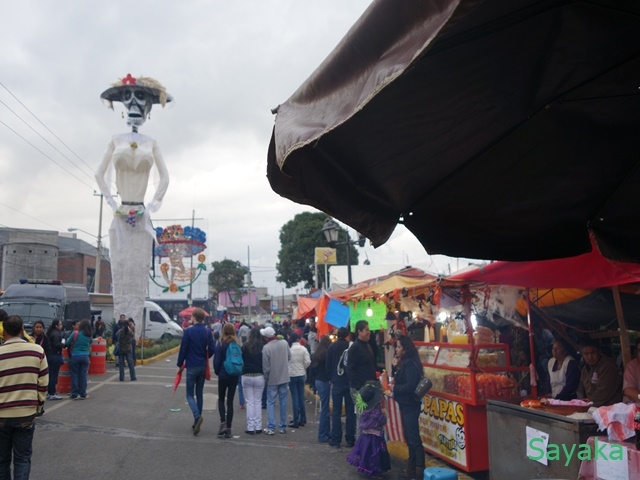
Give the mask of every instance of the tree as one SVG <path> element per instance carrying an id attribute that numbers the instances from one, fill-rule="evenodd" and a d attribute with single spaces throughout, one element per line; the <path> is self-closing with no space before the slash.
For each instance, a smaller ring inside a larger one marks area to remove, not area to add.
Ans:
<path id="1" fill-rule="evenodd" d="M 303 282 L 305 288 L 312 288 L 314 284 L 314 262 L 315 248 L 329 246 L 322 230 L 325 221 L 328 217 L 324 212 L 304 212 L 297 215 L 280 229 L 280 237 L 281 247 L 278 255 L 277 274 L 276 280 L 285 284 L 288 289 Z M 350 248 L 350 262 L 353 266 L 358 264 L 358 250 L 352 245 L 341 245 L 336 247 L 338 264 L 346 265 L 347 248 Z M 347 231 L 339 227 L 339 233 L 338 242 L 345 242 L 349 238 Z"/>
<path id="2" fill-rule="evenodd" d="M 244 282 L 244 277 L 248 272 L 248 268 L 238 261 L 234 261 L 229 259 L 225 259 L 219 262 L 212 262 L 212 271 L 208 277 L 209 286 L 218 292 L 227 292 L 234 306 L 236 301 L 241 293 Z"/>

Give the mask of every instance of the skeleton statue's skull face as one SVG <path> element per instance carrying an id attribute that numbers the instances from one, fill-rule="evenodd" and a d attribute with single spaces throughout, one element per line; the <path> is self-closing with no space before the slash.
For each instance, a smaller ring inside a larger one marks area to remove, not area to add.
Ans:
<path id="1" fill-rule="evenodd" d="M 133 126 L 137 127 L 143 124 L 151 109 L 153 104 L 153 99 L 151 95 L 143 89 L 139 88 L 134 85 L 124 88 L 122 95 L 122 102 L 127 110 L 127 124 Z"/>

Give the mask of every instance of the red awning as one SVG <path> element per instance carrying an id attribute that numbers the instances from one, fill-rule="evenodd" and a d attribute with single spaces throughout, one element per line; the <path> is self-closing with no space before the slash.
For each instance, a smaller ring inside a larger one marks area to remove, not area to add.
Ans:
<path id="1" fill-rule="evenodd" d="M 550 260 L 514 262 L 499 261 L 450 276 L 448 280 L 475 282 L 480 282 L 493 285 L 509 285 L 540 288 L 574 288 L 593 289 L 618 285 L 640 282 L 640 263 L 628 263 L 612 261 L 602 256 L 594 245 L 591 252 L 572 257 Z"/>

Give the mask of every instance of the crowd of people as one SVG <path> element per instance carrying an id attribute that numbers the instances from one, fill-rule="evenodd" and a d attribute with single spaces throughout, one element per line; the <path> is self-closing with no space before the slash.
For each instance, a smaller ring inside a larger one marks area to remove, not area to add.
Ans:
<path id="1" fill-rule="evenodd" d="M 193 413 L 192 433 L 198 436 L 203 423 L 203 386 L 211 356 L 214 371 L 218 378 L 218 409 L 220 417 L 219 438 L 231 438 L 234 415 L 234 399 L 236 390 L 244 392 L 238 402 L 245 411 L 245 435 L 267 435 L 286 434 L 289 429 L 304 428 L 307 423 L 305 384 L 319 396 L 320 407 L 317 441 L 339 449 L 343 444 L 350 449 L 347 461 L 368 476 L 378 476 L 391 468 L 383 430 L 386 420 L 381 401 L 383 394 L 378 377 L 376 344 L 366 320 L 357 321 L 353 333 L 344 327 L 319 338 L 313 321 L 306 322 L 258 325 L 215 321 L 209 325 L 204 324 L 205 312 L 196 308 L 186 326 L 177 361 L 178 374 L 187 369 L 187 401 Z M 422 365 L 416 348 L 409 337 L 401 336 L 393 342 L 397 358 L 394 369 L 395 381 L 392 392 L 398 403 L 409 450 L 409 460 L 401 478 L 414 480 L 421 477 L 426 463 L 419 432 L 420 400 L 413 393 L 422 376 Z M 238 345 L 241 349 L 242 368 L 234 374 L 228 358 Z M 266 409 L 266 425 L 263 425 L 261 409 Z M 293 413 L 292 419 L 287 421 L 289 402 Z M 344 429 L 342 419 L 343 410 L 345 415 Z"/>
<path id="2" fill-rule="evenodd" d="M 383 431 L 386 420 L 381 400 L 384 393 L 393 395 L 398 406 L 409 455 L 407 465 L 400 478 L 407 480 L 421 478 L 425 465 L 425 454 L 419 430 L 421 402 L 414 392 L 423 375 L 422 363 L 411 337 L 399 334 L 390 340 L 394 355 L 392 374 L 394 380 L 388 392 L 383 392 L 378 377 L 376 344 L 366 320 L 357 321 L 353 332 L 344 327 L 320 337 L 313 322 L 255 325 L 217 321 L 205 326 L 205 312 L 196 308 L 184 333 L 177 361 L 178 371 L 187 370 L 186 397 L 193 416 L 192 432 L 198 436 L 203 423 L 203 387 L 212 367 L 218 379 L 218 411 L 220 418 L 218 434 L 221 438 L 232 438 L 235 395 L 238 390 L 240 408 L 245 410 L 244 431 L 247 435 L 264 435 L 286 434 L 288 429 L 304 428 L 307 423 L 305 384 L 318 395 L 320 408 L 317 441 L 339 449 L 343 444 L 350 449 L 347 461 L 369 477 L 381 474 L 390 468 Z M 551 345 L 551 356 L 546 362 L 548 376 L 546 381 L 547 395 L 560 400 L 587 398 L 597 407 L 622 402 L 640 404 L 640 358 L 630 361 L 623 373 L 614 360 L 603 353 L 598 342 L 584 341 L 578 351 L 557 338 Z M 47 329 L 41 320 L 34 323 L 31 334 L 25 332 L 20 317 L 10 317 L 0 309 L 0 325 L 5 343 L 28 344 L 43 354 L 39 368 L 46 362 L 46 374 L 33 379 L 38 395 L 31 399 L 34 418 L 44 412 L 44 400 L 59 400 L 63 398 L 56 390 L 60 367 L 63 363 L 63 349 L 67 349 L 71 382 L 70 399 L 86 399 L 90 349 L 95 334 L 102 334 L 100 319 L 92 326 L 89 319 L 74 323 L 72 332 L 64 338 L 61 321 L 55 319 Z M 125 361 L 129 368 L 130 381 L 135 381 L 135 323 L 121 315 L 112 332 L 113 343 L 116 347 L 121 382 L 125 380 Z M 286 421 L 290 401 L 294 418 Z M 266 409 L 267 425 L 263 425 L 261 409 Z M 6 467 L 0 451 L 0 470 Z M 635 350 L 640 348 L 639 338 Z"/>
<path id="3" fill-rule="evenodd" d="M 351 449 L 347 461 L 369 476 L 377 475 L 391 468 L 383 432 L 385 416 L 382 412 L 380 383 L 377 379 L 375 346 L 367 321 L 357 321 L 353 335 L 346 327 L 319 338 L 313 321 L 296 323 L 293 329 L 288 322 L 263 326 L 215 322 L 205 327 L 205 312 L 195 308 L 182 340 L 177 363 L 180 372 L 187 370 L 186 398 L 193 415 L 192 434 L 198 435 L 203 423 L 203 389 L 205 380 L 210 378 L 210 361 L 213 356 L 213 369 L 218 378 L 218 409 L 221 421 L 218 436 L 230 439 L 233 425 L 235 391 L 242 386 L 241 407 L 245 409 L 245 434 L 286 434 L 288 428 L 303 428 L 307 423 L 305 385 L 309 384 L 320 399 L 320 420 L 317 440 L 339 449 L 343 441 Z M 73 323 L 71 332 L 65 337 L 60 320 L 54 320 L 46 331 L 43 321 L 34 322 L 32 336 L 25 332 L 20 317 L 9 317 L 0 309 L 0 326 L 4 326 L 3 336 L 6 345 L 16 345 L 26 352 L 35 352 L 40 374 L 27 379 L 36 387 L 29 387 L 29 409 L 13 411 L 0 405 L 6 415 L 0 419 L 20 419 L 4 423 L 0 436 L 16 429 L 18 424 L 30 442 L 33 434 L 33 420 L 44 412 L 44 401 L 63 399 L 56 389 L 60 367 L 63 363 L 63 349 L 67 349 L 71 386 L 70 399 L 87 400 L 87 380 L 91 345 L 96 334 L 104 335 L 100 318 L 93 323 L 88 319 Z M 128 366 L 131 381 L 135 381 L 135 323 L 121 314 L 111 333 L 117 356 L 120 381 L 125 379 L 125 361 Z M 394 394 L 402 400 L 402 390 L 413 391 L 422 371 L 411 366 L 418 357 L 410 338 L 402 337 L 396 347 L 399 361 Z M 419 400 L 399 402 L 414 467 L 406 471 L 406 478 L 413 479 L 424 465 L 424 453 L 410 447 L 415 440 L 410 432 L 418 432 L 417 416 L 414 412 Z M 12 445 L 14 472 L 29 468 L 30 462 L 20 458 L 23 445 Z M 0 451 L 0 472 L 10 468 L 11 453 L 8 460 Z M 286 422 L 290 395 L 294 419 Z M 267 424 L 263 426 L 261 409 L 267 409 Z M 341 416 L 343 409 L 346 415 L 344 433 Z"/>

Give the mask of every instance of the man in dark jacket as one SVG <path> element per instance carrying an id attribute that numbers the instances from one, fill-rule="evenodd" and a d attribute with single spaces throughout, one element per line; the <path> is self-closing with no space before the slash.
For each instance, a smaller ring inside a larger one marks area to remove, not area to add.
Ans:
<path id="1" fill-rule="evenodd" d="M 205 379 L 205 372 L 209 358 L 213 355 L 214 349 L 213 336 L 210 329 L 203 325 L 205 314 L 203 310 L 196 308 L 192 313 L 193 326 L 184 331 L 177 362 L 179 374 L 185 368 L 187 369 L 186 390 L 186 398 L 194 418 L 194 422 L 192 426 L 193 434 L 198 436 L 203 420 L 202 414 L 203 406 L 203 390 Z"/>
<path id="2" fill-rule="evenodd" d="M 333 406 L 330 439 L 329 443 L 332 448 L 340 448 L 342 433 L 341 416 L 343 401 L 346 413 L 345 438 L 346 444 L 350 448 L 355 444 L 356 418 L 353 401 L 350 392 L 349 383 L 349 379 L 344 362 L 349 345 L 348 337 L 351 334 L 347 328 L 343 327 L 338 329 L 337 336 L 337 340 L 328 347 L 326 358 L 326 364 L 331 385 L 331 393 Z"/>
<path id="3" fill-rule="evenodd" d="M 347 356 L 347 372 L 352 393 L 354 395 L 362 388 L 367 381 L 372 380 L 376 381 L 375 359 L 373 350 L 369 342 L 371 332 L 367 320 L 361 320 L 356 323 L 356 339 L 349 349 Z"/>
<path id="4" fill-rule="evenodd" d="M 367 320 L 359 320 L 356 324 L 356 339 L 350 347 L 347 353 L 347 360 L 346 362 L 352 398 L 354 402 L 359 391 L 367 381 L 376 380 L 375 359 L 373 350 L 369 342 L 371 333 Z M 357 430 L 360 434 L 360 414 L 356 415 Z"/>

